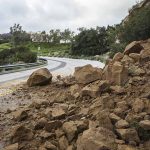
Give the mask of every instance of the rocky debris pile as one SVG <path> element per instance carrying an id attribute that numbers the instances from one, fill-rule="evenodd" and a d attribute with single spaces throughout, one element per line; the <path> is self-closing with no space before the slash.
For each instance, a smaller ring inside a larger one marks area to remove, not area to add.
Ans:
<path id="1" fill-rule="evenodd" d="M 10 117 L 9 126 L 11 126 L 3 135 L 7 142 L 7 146 L 3 149 L 8 150 L 150 150 L 150 40 L 144 41 L 134 42 L 127 46 L 124 53 L 117 53 L 112 60 L 108 60 L 104 69 L 93 68 L 91 65 L 76 68 L 74 75 L 74 77 L 68 77 L 64 79 L 58 76 L 58 81 L 52 83 L 46 86 L 38 86 L 27 88 L 26 89 L 31 96 L 32 103 L 27 107 L 20 108 L 14 111 L 8 111 L 5 115 Z M 35 99 L 34 94 L 38 97 Z"/>

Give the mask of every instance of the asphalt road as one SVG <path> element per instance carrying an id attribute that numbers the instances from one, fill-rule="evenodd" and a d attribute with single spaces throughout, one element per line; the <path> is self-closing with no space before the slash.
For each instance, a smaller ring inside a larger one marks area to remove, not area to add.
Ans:
<path id="1" fill-rule="evenodd" d="M 48 63 L 47 67 L 46 65 L 45 67 L 49 69 L 49 70 L 54 76 L 57 75 L 65 76 L 73 74 L 75 67 L 79 66 L 83 66 L 87 64 L 90 64 L 95 67 L 103 68 L 104 66 L 104 64 L 100 62 L 96 61 L 89 60 L 75 59 L 64 58 L 48 57 L 41 57 L 47 59 Z M 38 69 L 32 69 L 30 70 L 22 71 L 8 74 L 0 75 L 0 84 L 5 83 L 9 81 L 25 79 L 27 79 L 32 72 Z"/>

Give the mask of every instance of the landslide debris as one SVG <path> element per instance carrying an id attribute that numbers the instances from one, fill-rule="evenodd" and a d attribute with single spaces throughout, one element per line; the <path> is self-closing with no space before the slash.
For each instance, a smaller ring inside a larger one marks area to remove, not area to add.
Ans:
<path id="1" fill-rule="evenodd" d="M 25 85 L 23 88 L 16 93 L 22 96 L 11 95 L 13 99 L 23 99 L 26 93 L 30 94 L 30 103 L 15 110 L 11 110 L 4 112 L 1 114 L 3 126 L 3 132 L 0 130 L 1 137 L 5 142 L 4 150 L 150 150 L 150 40 L 134 42 L 127 46 L 124 53 L 117 53 L 112 60 L 108 60 L 104 69 L 93 68 L 90 64 L 83 67 L 76 68 L 74 75 L 74 77 L 67 77 L 63 79 L 59 76 L 57 80 L 45 86 L 39 86 L 29 87 Z M 41 78 L 36 79 L 36 83 L 41 82 Z M 29 78 L 28 83 L 33 77 L 34 73 Z"/>

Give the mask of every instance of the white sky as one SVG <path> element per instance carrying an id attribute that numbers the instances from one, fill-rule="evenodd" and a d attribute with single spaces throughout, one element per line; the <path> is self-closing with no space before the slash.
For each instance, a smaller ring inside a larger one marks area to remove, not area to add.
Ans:
<path id="1" fill-rule="evenodd" d="M 128 9 L 132 7 L 136 2 L 136 0 L 0 0 L 0 33 L 9 32 L 9 28 L 15 23 L 18 23 L 22 25 L 24 30 L 31 31 L 40 31 L 44 30 L 48 31 L 53 28 L 55 29 L 57 28 L 62 29 L 69 28 L 75 30 L 80 27 L 88 27 L 105 26 L 120 23 L 123 18 L 128 14 Z"/>

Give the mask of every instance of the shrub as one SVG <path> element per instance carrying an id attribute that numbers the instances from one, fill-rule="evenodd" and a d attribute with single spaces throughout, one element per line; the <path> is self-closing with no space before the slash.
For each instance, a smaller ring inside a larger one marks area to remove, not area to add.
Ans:
<path id="1" fill-rule="evenodd" d="M 35 52 L 31 52 L 29 48 L 23 47 L 17 47 L 19 48 L 6 49 L 1 51 L 0 54 L 0 65 L 8 64 L 17 63 L 18 61 L 22 61 L 26 63 L 31 63 L 36 62 L 37 58 L 37 54 Z"/>

